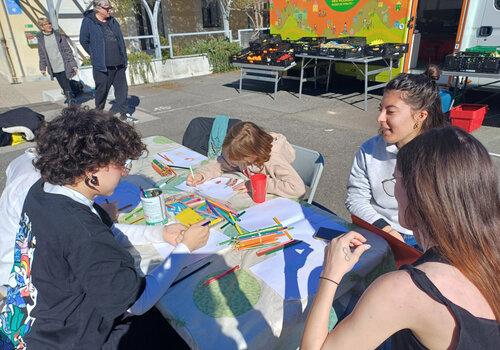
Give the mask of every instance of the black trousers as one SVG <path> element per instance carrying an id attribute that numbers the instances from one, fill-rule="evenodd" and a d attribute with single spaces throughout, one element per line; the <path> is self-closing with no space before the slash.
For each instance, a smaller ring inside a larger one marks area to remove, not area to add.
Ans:
<path id="1" fill-rule="evenodd" d="M 67 78 L 66 74 L 63 70 L 62 72 L 54 73 L 53 74 L 54 78 L 55 77 L 63 91 L 64 91 L 65 95 L 68 99 L 72 97 L 72 91 L 69 79 Z"/>
<path id="2" fill-rule="evenodd" d="M 106 100 L 111 86 L 114 86 L 115 97 L 115 101 L 111 110 L 112 113 L 127 113 L 128 111 L 127 99 L 128 93 L 128 87 L 126 79 L 126 66 L 119 66 L 119 68 L 113 67 L 114 68 L 108 67 L 107 72 L 96 71 L 94 68 L 93 73 L 94 80 L 96 85 L 95 90 L 95 101 L 96 109 L 103 110 L 105 106 Z"/>
<path id="3" fill-rule="evenodd" d="M 103 348 L 103 350 L 126 350 L 149 349 L 162 349 L 189 350 L 189 346 L 184 341 L 170 325 L 157 308 L 154 307 L 141 316 L 129 316 L 119 322 L 115 325 L 114 329 Z"/>

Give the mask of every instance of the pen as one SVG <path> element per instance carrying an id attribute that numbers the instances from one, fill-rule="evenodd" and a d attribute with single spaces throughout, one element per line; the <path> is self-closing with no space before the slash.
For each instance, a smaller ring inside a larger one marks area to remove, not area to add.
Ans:
<path id="1" fill-rule="evenodd" d="M 224 277 L 229 274 L 234 272 L 240 268 L 240 267 L 241 266 L 237 265 L 232 268 L 224 272 L 209 279 L 204 282 L 203 285 L 206 286 L 213 282 L 218 280 Z"/>
<path id="2" fill-rule="evenodd" d="M 191 175 L 194 181 L 194 174 L 193 170 L 191 166 L 189 166 L 189 169 L 191 173 Z"/>
<path id="3" fill-rule="evenodd" d="M 203 269 L 208 266 L 211 262 L 208 262 L 196 269 L 179 279 L 178 279 L 171 284 L 169 288 L 170 288 L 181 282 L 192 275 Z"/>
<path id="4" fill-rule="evenodd" d="M 133 211 L 128 215 L 125 218 L 125 220 L 127 220 L 131 218 L 136 214 L 142 211 L 143 210 L 142 206 L 141 208 L 137 209 L 139 210 Z"/>

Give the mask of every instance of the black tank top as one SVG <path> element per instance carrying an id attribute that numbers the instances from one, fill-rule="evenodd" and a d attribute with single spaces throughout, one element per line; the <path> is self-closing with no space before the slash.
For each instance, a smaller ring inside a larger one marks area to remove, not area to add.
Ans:
<path id="1" fill-rule="evenodd" d="M 500 325 L 496 320 L 492 320 L 476 317 L 466 310 L 445 298 L 424 272 L 414 267 L 427 262 L 440 262 L 450 264 L 434 249 L 429 249 L 425 254 L 412 265 L 405 265 L 400 268 L 408 272 L 416 286 L 436 301 L 448 307 L 457 322 L 457 331 L 458 339 L 454 350 L 464 350 L 468 349 L 483 350 L 495 350 L 499 349 L 500 343 Z M 409 329 L 404 329 L 394 334 L 391 338 L 392 349 L 397 350 L 427 350 Z"/>

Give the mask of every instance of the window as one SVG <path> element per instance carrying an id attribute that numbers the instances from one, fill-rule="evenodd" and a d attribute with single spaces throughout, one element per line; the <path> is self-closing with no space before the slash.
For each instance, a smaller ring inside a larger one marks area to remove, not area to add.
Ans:
<path id="1" fill-rule="evenodd" d="M 214 0 L 202 0 L 202 11 L 203 27 L 206 28 L 220 27 L 221 23 L 221 15 L 219 7 L 218 1 Z"/>
<path id="2" fill-rule="evenodd" d="M 499 10 L 500 10 L 500 0 L 495 0 L 494 3 L 496 9 Z"/>

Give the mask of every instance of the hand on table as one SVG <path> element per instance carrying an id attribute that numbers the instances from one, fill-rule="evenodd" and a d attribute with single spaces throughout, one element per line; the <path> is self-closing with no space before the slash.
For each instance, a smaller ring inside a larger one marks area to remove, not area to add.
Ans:
<path id="1" fill-rule="evenodd" d="M 384 227 L 383 226 L 382 230 L 388 233 L 396 238 L 401 241 L 404 242 L 404 240 L 401 234 L 396 230 L 389 225 L 388 225 Z"/>
<path id="2" fill-rule="evenodd" d="M 40 71 L 40 72 L 44 77 L 46 75 L 46 71 Z"/>
<path id="3" fill-rule="evenodd" d="M 351 231 L 332 240 L 325 248 L 325 258 L 324 260 L 322 276 L 333 280 L 339 282 L 346 273 L 350 271 L 357 262 L 362 254 L 372 246 L 365 244 L 366 238 L 354 231 Z"/>
<path id="4" fill-rule="evenodd" d="M 190 173 L 188 176 L 186 180 L 186 184 L 189 186 L 196 186 L 206 181 L 203 175 L 199 173 L 195 173 L 194 176 L 194 178 Z"/>
<path id="5" fill-rule="evenodd" d="M 183 234 L 186 230 L 187 228 L 183 225 L 178 223 L 174 223 L 163 227 L 163 238 L 165 242 L 169 243 L 174 246 L 176 246 L 181 240 L 183 236 Z"/>
<path id="6" fill-rule="evenodd" d="M 192 252 L 206 245 L 209 237 L 209 229 L 208 225 L 206 226 L 201 226 L 208 221 L 206 219 L 192 225 L 182 233 L 178 236 L 178 241 L 186 245 L 191 252 Z"/>

